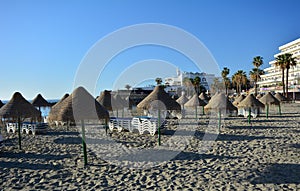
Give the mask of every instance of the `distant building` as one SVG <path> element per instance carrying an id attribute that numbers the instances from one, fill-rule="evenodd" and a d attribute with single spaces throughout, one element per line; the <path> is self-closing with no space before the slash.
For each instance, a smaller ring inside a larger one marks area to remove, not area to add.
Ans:
<path id="1" fill-rule="evenodd" d="M 281 84 L 282 78 L 282 72 L 280 68 L 275 65 L 276 61 L 276 57 L 280 55 L 285 53 L 289 53 L 293 54 L 293 57 L 295 57 L 297 61 L 297 65 L 295 67 L 291 67 L 289 71 L 289 88 L 290 88 L 289 92 L 297 92 L 299 91 L 300 75 L 300 38 L 297 39 L 279 47 L 280 52 L 274 55 L 274 60 L 270 62 L 269 61 L 270 67 L 264 69 L 264 70 L 266 74 L 262 75 L 261 79 L 258 83 L 259 87 L 260 87 L 260 91 L 273 91 L 277 92 L 278 91 L 282 92 L 282 87 L 279 87 L 280 82 Z"/>
<path id="2" fill-rule="evenodd" d="M 190 78 L 194 79 L 195 77 L 199 77 L 200 79 L 200 85 L 204 86 L 207 89 L 205 90 L 210 90 L 210 87 L 213 82 L 215 75 L 213 74 L 209 74 L 202 72 L 203 73 L 195 72 L 181 72 L 178 68 L 176 72 L 177 74 L 177 76 L 173 77 L 169 77 L 165 78 L 165 85 L 167 85 L 175 88 L 177 87 L 181 87 L 185 85 L 184 83 L 186 78 L 190 79 Z"/>

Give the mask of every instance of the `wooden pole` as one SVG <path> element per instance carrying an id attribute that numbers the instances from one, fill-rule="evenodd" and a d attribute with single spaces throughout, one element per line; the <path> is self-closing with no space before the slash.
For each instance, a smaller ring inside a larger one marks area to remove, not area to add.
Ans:
<path id="1" fill-rule="evenodd" d="M 21 150 L 21 120 L 19 116 L 18 119 L 18 125 L 17 123 L 18 127 L 18 136 L 19 150 Z"/>
<path id="2" fill-rule="evenodd" d="M 218 115 L 218 129 L 220 133 L 221 123 L 221 111 L 219 108 Z"/>
<path id="3" fill-rule="evenodd" d="M 278 107 L 279 111 L 279 115 L 281 116 L 281 108 L 280 103 Z"/>
<path id="4" fill-rule="evenodd" d="M 108 120 L 109 119 L 105 118 L 105 132 L 107 136 L 108 130 Z"/>
<path id="5" fill-rule="evenodd" d="M 252 123 L 251 122 L 251 107 L 249 107 L 248 113 L 249 111 L 248 116 L 248 124 Z"/>
<path id="6" fill-rule="evenodd" d="M 161 143 L 161 131 L 160 130 L 161 122 L 160 109 L 158 109 L 158 144 L 160 147 Z"/>
<path id="7" fill-rule="evenodd" d="M 81 120 L 82 132 L 82 144 L 83 148 L 84 160 L 84 166 L 88 165 L 87 164 L 87 150 L 86 146 L 85 131 L 84 120 Z"/>
<path id="8" fill-rule="evenodd" d="M 204 106 L 202 106 L 202 114 L 205 115 Z"/>
<path id="9" fill-rule="evenodd" d="M 197 122 L 197 104 L 195 107 L 195 118 Z"/>
<path id="10" fill-rule="evenodd" d="M 267 106 L 266 117 L 268 120 L 269 108 L 269 104 L 267 104 Z"/>

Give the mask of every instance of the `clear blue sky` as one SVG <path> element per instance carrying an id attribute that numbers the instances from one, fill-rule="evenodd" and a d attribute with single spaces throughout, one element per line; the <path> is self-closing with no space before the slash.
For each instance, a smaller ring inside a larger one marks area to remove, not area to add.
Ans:
<path id="1" fill-rule="evenodd" d="M 58 98 L 62 97 L 64 93 L 72 91 L 74 78 L 79 64 L 87 52 L 97 41 L 115 30 L 134 24 L 149 23 L 161 23 L 178 27 L 196 36 L 208 48 L 215 58 L 220 68 L 226 67 L 230 68 L 232 74 L 239 69 L 245 70 L 248 74 L 252 67 L 252 57 L 259 55 L 263 56 L 265 63 L 262 68 L 267 67 L 269 62 L 278 51 L 279 46 L 300 37 L 300 0 L 227 0 L 190 0 L 186 1 L 172 0 L 151 0 L 147 1 L 115 0 L 86 1 L 64 0 L 37 0 L 33 1 L 27 0 L 0 0 L 0 64 L 1 68 L 0 81 L 0 100 L 9 99 L 15 91 L 20 91 L 26 99 L 32 99 L 40 92 L 46 99 Z M 154 47 L 145 47 L 140 49 L 136 55 L 124 54 L 120 56 L 127 65 L 146 59 L 160 59 L 172 62 L 174 58 L 163 55 L 159 48 L 154 51 L 148 51 Z M 104 80 L 100 77 L 98 85 L 99 90 L 112 87 L 114 81 Z M 110 80 L 110 75 L 115 74 L 118 68 L 117 63 L 106 68 L 105 78 Z M 184 66 L 185 58 L 181 56 L 179 67 L 185 70 L 194 70 Z M 130 55 L 130 59 L 125 58 Z"/>

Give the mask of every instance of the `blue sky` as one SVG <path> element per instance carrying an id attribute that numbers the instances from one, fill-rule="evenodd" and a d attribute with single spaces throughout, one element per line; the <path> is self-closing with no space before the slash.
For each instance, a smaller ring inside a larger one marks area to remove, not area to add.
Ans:
<path id="1" fill-rule="evenodd" d="M 198 38 L 207 47 L 214 57 L 220 68 L 227 67 L 231 70 L 231 75 L 239 69 L 245 70 L 248 74 L 252 67 L 252 60 L 254 56 L 260 55 L 264 57 L 265 63 L 262 68 L 267 67 L 269 62 L 278 51 L 279 46 L 300 37 L 299 13 L 300 1 L 296 0 L 247 0 L 232 0 L 228 1 L 218 0 L 190 0 L 186 1 L 172 0 L 126 1 L 118 0 L 84 1 L 65 0 L 33 1 L 25 0 L 21 1 L 7 0 L 0 0 L 0 64 L 1 68 L 0 83 L 0 99 L 5 100 L 10 98 L 15 91 L 20 91 L 26 99 L 33 99 L 39 92 L 47 99 L 60 98 L 67 92 L 72 92 L 74 79 L 78 68 L 83 58 L 95 43 L 114 31 L 126 26 L 145 23 L 161 23 L 181 28 Z M 126 51 L 112 60 L 99 77 L 96 90 L 92 93 L 96 95 L 103 89 L 112 89 L 116 77 L 126 68 L 139 61 L 153 59 L 164 60 L 184 70 L 196 70 L 184 56 L 169 50 L 165 50 L 160 47 L 147 46 Z M 166 74 L 175 75 L 175 70 L 168 70 Z"/>

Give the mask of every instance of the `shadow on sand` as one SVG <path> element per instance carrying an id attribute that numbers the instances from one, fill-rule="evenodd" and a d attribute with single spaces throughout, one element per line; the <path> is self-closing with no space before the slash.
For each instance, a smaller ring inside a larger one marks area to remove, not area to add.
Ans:
<path id="1" fill-rule="evenodd" d="M 63 138 L 58 138 L 54 140 L 54 143 L 61 144 L 82 144 L 82 138 L 80 137 L 61 137 Z M 86 143 L 89 144 L 108 144 L 115 143 L 115 141 L 109 139 L 103 138 L 97 138 L 99 139 L 95 138 L 96 139 L 90 138 L 86 138 Z"/>
<path id="2" fill-rule="evenodd" d="M 191 152 L 177 151 L 170 150 L 164 149 L 145 149 L 139 151 L 135 153 L 125 154 L 117 157 L 116 159 L 120 161 L 141 162 L 149 162 L 160 163 L 168 161 L 183 160 L 187 160 L 194 161 L 206 159 L 229 160 L 237 158 L 237 157 L 226 156 L 207 154 L 203 154 Z"/>
<path id="3" fill-rule="evenodd" d="M 65 158 L 71 158 L 71 156 L 70 154 L 58 155 L 48 154 L 44 154 L 26 153 L 21 152 L 19 153 L 5 152 L 1 152 L 0 155 L 1 158 L 13 158 L 18 159 L 22 158 L 27 159 L 41 159 L 46 161 L 53 160 L 61 160 Z"/>
<path id="4" fill-rule="evenodd" d="M 42 164 L 31 163 L 23 162 L 12 162 L 0 161 L 0 168 L 15 168 L 22 169 L 39 170 L 51 170 L 56 169 L 54 170 L 61 169 L 64 167 L 62 165 L 58 165 Z"/>
<path id="5" fill-rule="evenodd" d="M 249 181 L 253 184 L 300 184 L 300 164 L 279 164 L 275 163 L 277 164 L 272 164 L 265 168 L 265 170 L 257 177 L 253 178 L 253 179 Z"/>
<path id="6" fill-rule="evenodd" d="M 258 125 L 252 124 L 252 126 L 228 126 L 225 128 L 232 129 L 241 129 L 239 130 L 247 129 L 251 130 L 252 129 L 264 130 L 265 128 L 265 130 L 270 129 L 284 129 L 293 128 L 295 127 L 281 126 L 268 126 L 267 124 L 265 125 Z"/>
<path id="7" fill-rule="evenodd" d="M 50 131 L 45 134 L 47 135 L 56 136 L 60 135 L 73 136 L 78 136 L 79 134 L 79 132 L 75 131 Z"/>

